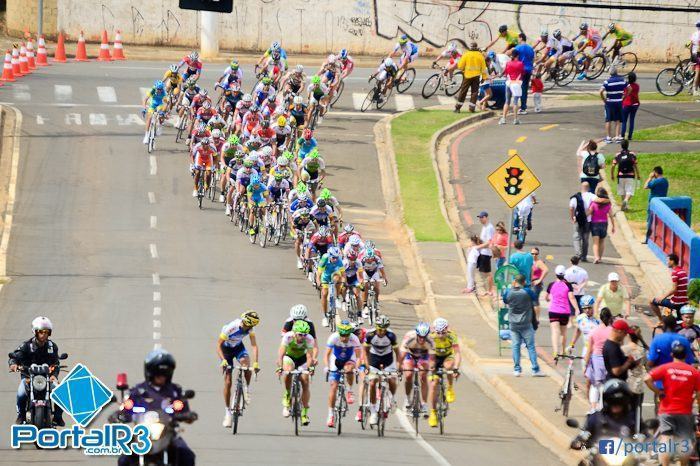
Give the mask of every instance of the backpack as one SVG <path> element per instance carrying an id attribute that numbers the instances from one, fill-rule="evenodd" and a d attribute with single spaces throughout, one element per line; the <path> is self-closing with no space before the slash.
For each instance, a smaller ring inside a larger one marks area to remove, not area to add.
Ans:
<path id="1" fill-rule="evenodd" d="M 587 156 L 584 160 L 582 168 L 582 172 L 589 177 L 598 177 L 600 168 L 598 164 L 598 153 L 591 153 L 589 152 Z"/>
<path id="2" fill-rule="evenodd" d="M 570 197 L 570 199 L 576 199 L 576 206 L 574 214 L 576 221 L 579 226 L 584 227 L 588 222 L 586 210 L 584 206 L 584 202 L 580 192 Z"/>
<path id="3" fill-rule="evenodd" d="M 616 157 L 618 165 L 618 172 L 622 174 L 628 174 L 634 172 L 634 163 L 636 159 L 635 154 L 630 152 L 627 150 L 622 150 Z"/>

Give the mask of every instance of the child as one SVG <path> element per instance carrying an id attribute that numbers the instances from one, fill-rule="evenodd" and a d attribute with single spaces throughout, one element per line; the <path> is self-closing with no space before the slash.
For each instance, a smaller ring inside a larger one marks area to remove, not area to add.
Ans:
<path id="1" fill-rule="evenodd" d="M 535 112 L 538 113 L 542 111 L 541 103 L 542 101 L 543 83 L 541 79 L 541 73 L 537 73 L 531 81 L 531 90 L 533 97 L 535 108 Z"/>
<path id="2" fill-rule="evenodd" d="M 475 272 L 477 267 L 477 260 L 480 253 L 477 247 L 480 243 L 479 235 L 472 235 L 470 238 L 470 247 L 467 254 L 467 286 L 463 292 L 467 293 L 476 292 Z"/>

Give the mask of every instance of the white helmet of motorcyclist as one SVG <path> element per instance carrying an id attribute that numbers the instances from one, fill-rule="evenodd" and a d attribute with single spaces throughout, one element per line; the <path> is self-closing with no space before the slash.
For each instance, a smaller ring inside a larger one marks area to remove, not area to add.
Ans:
<path id="1" fill-rule="evenodd" d="M 50 335 L 52 331 L 52 323 L 49 318 L 42 316 L 37 316 L 32 322 L 32 329 L 34 333 L 35 333 L 41 330 L 48 330 Z"/>

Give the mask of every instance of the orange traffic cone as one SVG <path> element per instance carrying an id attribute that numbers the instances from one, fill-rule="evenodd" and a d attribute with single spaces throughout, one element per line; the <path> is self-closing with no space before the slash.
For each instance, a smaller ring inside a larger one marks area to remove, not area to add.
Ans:
<path id="1" fill-rule="evenodd" d="M 33 41 L 30 37 L 27 41 L 26 45 L 26 49 L 28 65 L 30 70 L 33 70 L 37 68 L 35 60 L 35 55 L 34 50 Z"/>
<path id="2" fill-rule="evenodd" d="M 120 30 L 116 30 L 116 35 L 114 41 L 113 51 L 113 55 L 112 60 L 126 60 L 123 50 L 123 48 Z"/>
<path id="3" fill-rule="evenodd" d="M 64 63 L 67 61 L 66 58 L 64 39 L 62 32 L 59 32 L 57 45 L 54 54 L 54 62 Z M 43 40 L 43 35 L 42 38 Z"/>
<path id="4" fill-rule="evenodd" d="M 83 33 L 81 30 L 77 45 L 75 61 L 82 62 L 89 61 L 87 56 L 85 40 Z"/>
<path id="5" fill-rule="evenodd" d="M 36 60 L 36 64 L 40 66 L 47 66 L 49 65 L 48 61 L 47 50 L 46 51 L 44 36 L 42 35 L 38 37 L 38 44 Z"/>
<path id="6" fill-rule="evenodd" d="M 25 44 L 21 44 L 20 53 L 20 70 L 22 74 L 30 74 L 31 72 L 28 65 L 28 60 L 26 54 L 26 49 L 24 45 Z"/>
<path id="7" fill-rule="evenodd" d="M 0 79 L 1 81 L 10 82 L 15 81 L 12 64 L 11 63 L 12 58 L 11 57 L 11 51 L 8 49 L 6 52 L 2 76 Z"/>
<path id="8" fill-rule="evenodd" d="M 11 61 L 12 65 L 13 73 L 15 77 L 22 77 L 23 73 L 21 72 L 20 65 L 19 52 L 17 48 L 17 44 L 13 44 L 12 53 L 12 57 Z"/>
<path id="9" fill-rule="evenodd" d="M 98 59 L 98 61 L 111 61 L 112 59 L 110 55 L 107 31 L 103 29 L 102 34 L 100 49 Z"/>

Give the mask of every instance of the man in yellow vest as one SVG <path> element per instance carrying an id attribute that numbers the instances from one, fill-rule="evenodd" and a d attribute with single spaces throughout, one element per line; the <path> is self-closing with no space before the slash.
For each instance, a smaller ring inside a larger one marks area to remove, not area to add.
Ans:
<path id="1" fill-rule="evenodd" d="M 474 112 L 478 96 L 480 81 L 482 79 L 487 79 L 487 67 L 483 53 L 480 51 L 476 42 L 472 42 L 467 50 L 462 56 L 457 66 L 463 73 L 464 78 L 457 97 L 457 101 L 454 112 L 458 114 L 466 98 L 467 92 L 471 89 L 469 108 L 470 112 Z"/>

